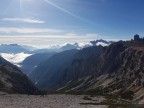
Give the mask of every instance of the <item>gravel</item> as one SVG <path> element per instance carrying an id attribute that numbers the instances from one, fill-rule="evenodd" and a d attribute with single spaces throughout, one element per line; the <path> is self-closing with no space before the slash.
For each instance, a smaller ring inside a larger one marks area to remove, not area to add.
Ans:
<path id="1" fill-rule="evenodd" d="M 80 95 L 76 96 L 78 95 L 63 95 L 65 94 L 57 95 L 56 94 L 54 95 L 39 96 L 25 95 L 11 95 L 5 94 L 7 95 L 0 95 L 0 108 L 107 108 L 107 106 L 103 105 L 80 105 L 80 103 L 82 103 L 93 102 L 90 100 L 84 100 L 83 97 L 85 96 Z M 97 100 L 100 99 L 99 97 Z"/>

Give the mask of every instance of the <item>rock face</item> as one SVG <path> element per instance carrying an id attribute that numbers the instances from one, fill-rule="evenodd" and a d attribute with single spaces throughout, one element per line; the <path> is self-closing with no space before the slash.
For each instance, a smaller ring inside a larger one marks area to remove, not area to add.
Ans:
<path id="1" fill-rule="evenodd" d="M 134 41 L 140 41 L 138 42 L 142 41 L 141 42 L 143 41 L 144 43 L 144 36 L 143 38 L 139 38 L 141 37 L 137 34 L 135 35 L 134 36 Z"/>
<path id="2" fill-rule="evenodd" d="M 48 60 L 39 65 L 35 71 L 34 70 L 32 74 L 33 80 L 35 78 L 38 80 L 37 85 L 39 88 L 48 90 L 50 92 L 66 92 L 83 93 L 98 94 L 107 93 L 121 95 L 121 97 L 128 98 L 134 98 L 136 101 L 144 97 L 144 42 L 142 41 L 137 41 L 133 40 L 131 41 L 121 41 L 114 43 L 109 46 L 105 47 L 92 47 L 84 49 L 79 51 L 75 50 L 73 50 L 62 52 L 53 56 Z"/>
<path id="3" fill-rule="evenodd" d="M 113 43 L 113 41 L 108 41 L 102 39 L 98 40 L 90 41 L 91 44 L 95 46 L 96 45 L 99 43 L 101 43 L 107 45 L 107 46 Z"/>
<path id="4" fill-rule="evenodd" d="M 140 90 L 143 90 L 144 84 L 144 44 L 143 42 L 139 42 L 131 41 L 127 42 L 119 41 L 121 42 L 114 43 L 104 49 L 104 50 L 101 54 L 90 57 L 88 59 L 82 60 L 74 60 L 70 67 L 67 68 L 63 77 L 61 80 L 61 85 L 59 85 L 55 88 L 53 90 L 61 92 L 77 92 L 84 93 L 82 92 L 89 93 L 96 93 L 94 94 L 106 93 L 125 94 L 121 96 L 125 96 L 127 92 L 131 94 L 135 93 L 138 95 L 135 97 L 140 97 L 144 96 L 144 92 L 140 93 L 139 94 Z"/>
<path id="5" fill-rule="evenodd" d="M 1 57 L 0 58 L 0 91 L 6 92 L 9 93 L 14 93 L 29 94 L 40 94 L 40 92 L 39 91 L 27 77 L 27 76 L 22 73 L 18 68 L 7 61 Z"/>
<path id="6" fill-rule="evenodd" d="M 69 50 L 56 54 L 44 62 L 41 63 L 30 75 L 31 80 L 36 84 L 36 86 L 40 88 L 41 89 L 45 89 L 52 88 L 58 84 L 58 85 L 61 84 L 61 80 L 64 76 L 65 72 L 63 71 L 68 67 L 69 67 L 74 59 L 85 59 L 93 55 L 94 54 L 100 53 L 103 48 L 102 46 L 92 46 L 94 47 L 86 48 L 85 48 L 81 50 L 77 50 L 73 49 L 74 50 Z"/>

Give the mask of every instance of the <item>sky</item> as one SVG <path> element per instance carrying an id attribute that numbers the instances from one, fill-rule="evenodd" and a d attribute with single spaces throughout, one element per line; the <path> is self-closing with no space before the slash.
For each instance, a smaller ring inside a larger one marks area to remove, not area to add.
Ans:
<path id="1" fill-rule="evenodd" d="M 127 39 L 131 39 L 133 35 L 137 33 L 143 36 L 144 32 L 144 0 L 0 0 L 0 43 L 16 43 L 21 44 L 38 45 L 36 46 L 45 45 L 54 45 L 73 42 L 87 42 L 91 40 L 99 39 L 116 40 L 123 39 L 123 40 Z"/>

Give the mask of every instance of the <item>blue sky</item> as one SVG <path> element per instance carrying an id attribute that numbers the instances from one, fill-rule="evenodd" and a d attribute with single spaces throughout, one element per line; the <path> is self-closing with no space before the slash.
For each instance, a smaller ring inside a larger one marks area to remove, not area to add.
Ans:
<path id="1" fill-rule="evenodd" d="M 143 36 L 144 32 L 144 0 L 0 0 L 0 37 L 1 43 L 16 43 L 20 42 L 24 44 L 36 44 L 35 40 L 36 41 L 40 40 L 42 45 L 44 43 L 55 44 L 59 44 L 69 42 L 85 41 L 89 41 L 95 39 L 103 38 L 104 39 L 130 39 L 133 35 L 137 33 Z M 15 41 L 12 40 L 15 39 Z"/>

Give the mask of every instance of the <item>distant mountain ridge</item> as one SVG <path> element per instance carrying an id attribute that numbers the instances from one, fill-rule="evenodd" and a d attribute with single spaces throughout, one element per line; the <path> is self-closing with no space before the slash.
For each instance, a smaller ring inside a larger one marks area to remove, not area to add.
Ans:
<path id="1" fill-rule="evenodd" d="M 20 45 L 16 44 L 1 44 L 0 47 L 0 53 L 14 53 L 14 54 L 23 52 L 28 53 L 29 53 L 29 50 L 28 50 L 24 48 Z"/>
<path id="2" fill-rule="evenodd" d="M 74 49 L 81 49 L 86 47 L 97 46 L 101 45 L 102 46 L 107 46 L 113 43 L 115 41 L 108 41 L 101 39 L 97 40 L 96 40 L 85 43 L 68 43 L 62 46 L 61 49 L 67 50 Z M 82 44 L 82 45 L 81 46 L 81 44 Z"/>
<path id="3" fill-rule="evenodd" d="M 83 42 L 77 43 L 67 43 L 63 45 L 60 45 L 56 47 L 44 48 L 35 48 L 31 46 L 26 45 L 12 44 L 1 44 L 0 47 L 0 53 L 15 53 L 13 54 L 19 53 L 23 53 L 21 52 L 26 53 L 30 53 L 30 54 L 34 53 L 32 54 L 37 53 L 52 52 L 60 52 L 66 50 L 76 49 L 88 47 L 92 46 L 96 46 L 100 45 L 104 46 L 102 45 L 106 46 L 110 45 L 110 44 L 114 42 L 112 41 L 108 41 L 101 39 L 100 40 L 96 40 L 84 43 L 85 42 L 81 43 Z"/>
<path id="4" fill-rule="evenodd" d="M 0 52 L 2 56 L 3 57 L 10 62 L 18 66 L 24 73 L 28 75 L 31 72 L 42 62 L 47 59 L 51 56 L 55 54 L 63 51 L 75 49 L 77 50 L 82 49 L 88 47 L 97 46 L 101 45 L 104 46 L 108 46 L 111 42 L 106 41 L 101 39 L 102 40 L 98 40 L 89 42 L 71 43 L 67 43 L 63 45 L 56 46 L 52 46 L 51 48 L 38 49 L 31 46 L 24 45 L 12 44 L 1 44 L 0 47 Z"/>
<path id="5" fill-rule="evenodd" d="M 101 39 L 98 40 L 90 41 L 91 44 L 95 46 L 96 45 L 108 46 L 109 45 L 115 42 L 113 41 L 108 41 Z"/>

